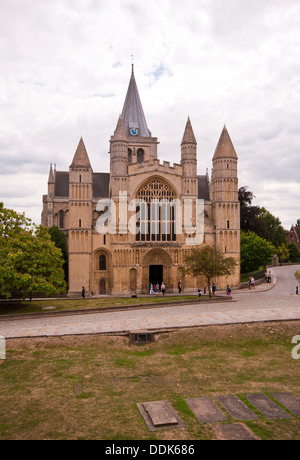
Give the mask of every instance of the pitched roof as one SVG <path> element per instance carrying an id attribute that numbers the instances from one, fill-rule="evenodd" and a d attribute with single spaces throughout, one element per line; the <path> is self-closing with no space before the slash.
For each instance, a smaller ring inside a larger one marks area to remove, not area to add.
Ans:
<path id="1" fill-rule="evenodd" d="M 186 144 L 197 144 L 194 134 L 190 119 L 189 116 L 187 122 L 181 145 Z"/>
<path id="2" fill-rule="evenodd" d="M 110 173 L 93 173 L 93 197 L 98 198 L 109 198 L 109 191 Z M 69 197 L 69 172 L 57 171 L 55 179 L 55 196 L 60 197 Z"/>
<path id="3" fill-rule="evenodd" d="M 85 145 L 83 140 L 81 136 L 81 138 L 74 156 L 73 161 L 70 167 L 73 168 L 80 167 L 87 168 L 91 168 L 90 160 L 89 159 Z"/>
<path id="4" fill-rule="evenodd" d="M 224 126 L 222 133 L 215 151 L 213 159 L 224 158 L 231 158 L 238 159 L 238 157 L 235 150 L 232 142 L 228 132 L 226 126 Z"/>
<path id="5" fill-rule="evenodd" d="M 125 101 L 122 112 L 122 117 L 126 134 L 129 136 L 130 134 L 130 128 L 138 128 L 138 135 L 142 137 L 151 137 L 151 133 L 148 128 L 147 125 L 139 94 L 134 74 L 134 67 L 132 64 L 132 72 L 130 81 Z"/>
<path id="6" fill-rule="evenodd" d="M 121 114 L 118 120 L 117 126 L 113 136 L 114 140 L 123 141 L 128 142 L 128 141 L 125 130 L 123 120 Z"/>

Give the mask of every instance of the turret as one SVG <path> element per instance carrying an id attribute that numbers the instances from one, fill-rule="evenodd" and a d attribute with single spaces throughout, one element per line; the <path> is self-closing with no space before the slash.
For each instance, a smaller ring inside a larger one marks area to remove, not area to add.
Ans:
<path id="1" fill-rule="evenodd" d="M 188 118 L 183 137 L 181 145 L 181 164 L 183 169 L 183 173 L 182 194 L 185 196 L 193 195 L 191 196 L 197 197 L 197 144 L 191 123 L 190 118 Z"/>

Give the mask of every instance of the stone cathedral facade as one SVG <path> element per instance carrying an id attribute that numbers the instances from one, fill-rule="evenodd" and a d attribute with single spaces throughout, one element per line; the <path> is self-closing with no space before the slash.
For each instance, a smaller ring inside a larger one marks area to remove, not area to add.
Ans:
<path id="1" fill-rule="evenodd" d="M 82 137 L 68 171 L 57 171 L 51 164 L 48 183 L 48 194 L 43 196 L 42 226 L 57 226 L 67 235 L 69 248 L 69 295 L 79 295 L 84 285 L 87 293 L 95 295 L 117 295 L 148 294 L 150 283 L 165 283 L 167 292 L 177 292 L 178 281 L 182 282 L 183 292 L 196 292 L 197 286 L 205 287 L 204 279 L 195 279 L 186 274 L 184 268 L 184 256 L 190 252 L 192 247 L 207 245 L 216 246 L 225 254 L 240 261 L 240 208 L 238 198 L 238 158 L 226 127 L 222 132 L 212 159 L 212 174 L 197 175 L 197 144 L 190 119 L 183 130 L 180 164 L 160 163 L 158 156 L 158 139 L 149 131 L 139 95 L 132 65 L 132 72 L 123 110 L 110 141 L 110 173 L 94 172 Z M 227 284 L 237 288 L 240 282 L 239 263 L 235 273 L 227 279 L 214 279 L 218 289 L 224 289 Z M 179 204 L 179 211 L 173 203 Z"/>

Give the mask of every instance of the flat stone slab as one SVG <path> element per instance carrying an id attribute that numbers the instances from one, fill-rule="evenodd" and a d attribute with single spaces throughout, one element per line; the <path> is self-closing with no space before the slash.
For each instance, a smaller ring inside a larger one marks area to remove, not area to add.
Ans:
<path id="1" fill-rule="evenodd" d="M 300 417 L 300 400 L 295 397 L 294 395 L 287 393 L 272 393 L 271 396 L 277 401 L 293 413 L 295 416 Z"/>
<path id="2" fill-rule="evenodd" d="M 228 420 L 226 414 L 213 402 L 211 398 L 207 397 L 203 397 L 201 398 L 197 398 L 185 399 L 187 404 L 194 414 L 199 423 L 211 423 L 224 421 Z"/>
<path id="3" fill-rule="evenodd" d="M 271 420 L 276 419 L 289 419 L 293 417 L 289 414 L 280 407 L 273 401 L 264 394 L 248 394 L 244 395 L 253 406 L 255 406 L 266 418 Z"/>
<path id="4" fill-rule="evenodd" d="M 237 423 L 235 424 L 222 425 L 218 427 L 222 433 L 226 438 L 228 440 L 235 440 L 239 441 L 244 440 L 258 440 L 250 430 L 245 428 L 242 424 Z"/>
<path id="5" fill-rule="evenodd" d="M 184 428 L 185 426 L 180 418 L 174 410 L 171 405 L 168 401 L 156 401 L 152 402 L 148 402 L 139 404 L 136 404 L 150 431 L 156 431 L 157 429 L 180 428 Z"/>
<path id="6" fill-rule="evenodd" d="M 233 395 L 221 395 L 216 397 L 217 401 L 219 402 L 232 417 L 237 420 L 254 420 L 259 418 L 257 414 L 254 413 L 251 409 L 247 407 L 245 403 L 240 400 L 237 396 Z"/>

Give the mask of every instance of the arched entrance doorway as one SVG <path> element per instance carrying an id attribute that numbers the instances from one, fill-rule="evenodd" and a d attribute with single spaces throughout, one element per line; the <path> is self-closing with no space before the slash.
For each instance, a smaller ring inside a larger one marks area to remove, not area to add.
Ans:
<path id="1" fill-rule="evenodd" d="M 105 295 L 107 294 L 107 290 L 106 281 L 105 279 L 101 279 L 100 282 L 99 291 L 100 295 Z"/>
<path id="2" fill-rule="evenodd" d="M 166 292 L 172 292 L 173 288 L 173 281 L 171 275 L 172 259 L 169 253 L 164 249 L 155 248 L 148 251 L 145 255 L 142 261 L 143 270 L 142 287 L 142 293 L 149 293 L 150 283 L 156 284 L 157 283 L 160 285 L 164 282 L 166 286 Z"/>

